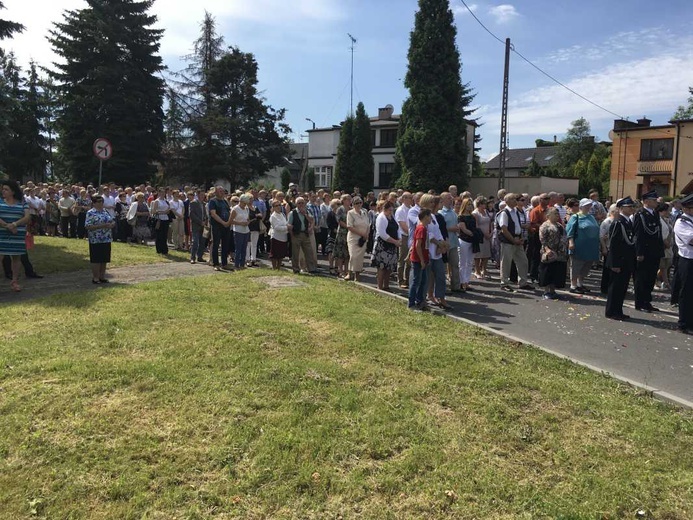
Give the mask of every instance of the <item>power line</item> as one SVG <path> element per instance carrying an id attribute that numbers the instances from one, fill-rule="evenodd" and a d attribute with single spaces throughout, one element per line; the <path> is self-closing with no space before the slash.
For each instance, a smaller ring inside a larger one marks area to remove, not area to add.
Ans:
<path id="1" fill-rule="evenodd" d="M 538 71 L 559 85 L 580 98 L 598 108 L 621 119 L 625 119 L 623 116 L 611 111 L 580 94 L 563 83 L 536 65 L 518 51 L 511 44 L 511 51 L 513 52 Z M 506 43 L 497 36 L 482 23 L 480 19 L 476 16 L 464 0 L 460 0 L 467 10 L 480 25 L 495 39 L 504 45 Z"/>
<path id="2" fill-rule="evenodd" d="M 587 98 L 566 85 L 542 69 L 527 58 L 518 51 L 511 44 L 511 51 L 542 74 L 571 93 L 599 109 L 620 119 L 627 120 L 629 119 L 610 110 Z M 477 17 L 464 0 L 460 0 L 461 2 L 474 19 L 479 23 L 479 25 L 495 39 L 504 45 L 506 43 L 485 26 L 481 20 Z M 651 129 L 656 132 L 670 135 L 670 133 L 656 129 Z M 691 136 L 679 136 L 684 138 L 693 139 Z"/>
<path id="3" fill-rule="evenodd" d="M 499 42 L 505 46 L 505 42 L 497 36 L 484 25 L 481 21 L 473 12 L 470 8 L 465 2 L 464 0 L 461 0 L 462 3 L 474 19 L 494 38 Z"/>

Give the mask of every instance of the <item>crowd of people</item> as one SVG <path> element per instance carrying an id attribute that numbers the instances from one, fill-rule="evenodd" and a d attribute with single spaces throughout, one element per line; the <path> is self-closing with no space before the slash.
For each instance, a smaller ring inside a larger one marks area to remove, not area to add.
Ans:
<path id="1" fill-rule="evenodd" d="M 107 283 L 106 266 L 110 261 L 112 240 L 145 245 L 153 241 L 157 254 L 167 255 L 170 248 L 190 253 L 190 263 L 206 263 L 220 272 L 259 266 L 259 257 L 269 257 L 275 270 L 289 257 L 293 273 L 316 274 L 319 254 L 326 260 L 330 274 L 344 281 L 359 280 L 368 262 L 377 269 L 377 288 L 389 292 L 391 280 L 409 291 L 409 307 L 416 312 L 435 306 L 449 310 L 446 294 L 478 290 L 473 280 L 490 280 L 489 264 L 494 263 L 500 272 L 500 289 L 506 292 L 541 290 L 541 297 L 549 301 L 562 298 L 555 290 L 567 287 L 570 294 L 590 293 L 584 281 L 596 267 L 601 267 L 601 290 L 607 297 L 606 318 L 624 321 L 623 303 L 631 278 L 634 284 L 635 308 L 646 313 L 658 311 L 652 304 L 652 289 L 670 291 L 673 305 L 679 305 L 679 329 L 685 333 L 693 331 L 691 272 L 693 227 L 691 196 L 667 204 L 653 191 L 642 195 L 640 202 L 627 197 L 605 206 L 595 190 L 584 199 L 566 199 L 561 193 L 513 194 L 500 189 L 495 197 L 458 192 L 456 185 L 441 193 L 396 191 L 363 194 L 355 187 L 352 193 L 322 190 L 302 194 L 294 183 L 287 191 L 258 189 L 228 191 L 219 185 L 209 191 L 192 185 L 177 189 L 147 185 L 121 188 L 112 183 L 102 186 L 27 183 L 25 187 L 5 180 L 0 201 L 0 250 L 13 291 L 21 290 L 18 279 L 22 263 L 28 276 L 36 276 L 27 255 L 33 236 L 44 235 L 89 240 L 93 284 Z M 673 266 L 676 277 L 669 278 Z"/>

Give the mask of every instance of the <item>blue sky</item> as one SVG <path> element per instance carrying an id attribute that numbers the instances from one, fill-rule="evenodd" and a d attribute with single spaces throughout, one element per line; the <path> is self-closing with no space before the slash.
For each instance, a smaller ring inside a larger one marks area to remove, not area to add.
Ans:
<path id="1" fill-rule="evenodd" d="M 338 123 L 349 112 L 350 43 L 347 32 L 356 37 L 354 102 L 363 101 L 369 114 L 377 115 L 377 108 L 391 103 L 398 114 L 408 91 L 403 87 L 409 38 L 418 2 L 412 0 L 157 0 L 153 9 L 166 33 L 162 43 L 162 55 L 171 71 L 183 68 L 180 57 L 189 53 L 206 9 L 214 15 L 227 44 L 255 53 L 260 69 L 260 87 L 271 106 L 286 108 L 295 141 L 305 140 L 310 117 L 321 127 Z M 490 30 L 502 39 L 509 37 L 519 52 L 571 88 L 609 110 L 634 120 L 645 115 L 656 124 L 665 124 L 679 105 L 686 102 L 689 86 L 693 86 L 693 34 L 689 29 L 693 13 L 691 0 L 662 0 L 658 2 L 639 0 L 526 0 L 506 3 L 469 0 L 468 5 Z M 596 108 L 558 86 L 513 54 L 511 58 L 509 141 L 511 148 L 532 146 L 535 138 L 560 139 L 575 118 L 584 117 L 591 123 L 594 135 L 606 140 L 615 116 Z M 504 47 L 479 26 L 458 0 L 450 0 L 456 18 L 463 82 L 469 82 L 476 93 L 477 116 L 482 124 L 482 160 L 493 156 L 498 151 Z M 84 7 L 84 0 L 6 0 L 2 17 L 26 24 L 28 32 L 5 43 L 25 64 L 31 57 L 43 64 L 54 59 L 44 36 L 63 10 Z"/>

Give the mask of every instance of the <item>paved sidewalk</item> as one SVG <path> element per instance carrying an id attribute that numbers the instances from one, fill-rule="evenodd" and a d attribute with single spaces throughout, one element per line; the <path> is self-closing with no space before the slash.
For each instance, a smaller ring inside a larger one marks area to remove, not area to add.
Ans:
<path id="1" fill-rule="evenodd" d="M 655 291 L 653 304 L 662 311 L 648 314 L 633 309 L 632 294 L 627 298 L 625 311 L 632 319 L 626 322 L 615 322 L 604 317 L 605 297 L 599 294 L 600 271 L 592 270 L 587 283 L 593 291 L 588 295 L 573 295 L 565 291 L 558 291 L 563 299 L 559 301 L 546 301 L 541 298 L 541 291 L 518 291 L 509 294 L 501 290 L 497 271 L 492 269 L 493 281 L 472 281 L 472 291 L 465 294 L 448 295 L 447 300 L 453 308 L 448 314 L 509 338 L 535 345 L 554 354 L 568 358 L 595 370 L 605 372 L 620 379 L 644 388 L 663 399 L 693 408 L 693 337 L 676 332 L 677 309 L 668 305 L 668 294 Z M 360 280 L 375 289 L 375 269 L 367 268 Z M 392 295 L 405 297 L 408 293 L 391 281 Z"/>

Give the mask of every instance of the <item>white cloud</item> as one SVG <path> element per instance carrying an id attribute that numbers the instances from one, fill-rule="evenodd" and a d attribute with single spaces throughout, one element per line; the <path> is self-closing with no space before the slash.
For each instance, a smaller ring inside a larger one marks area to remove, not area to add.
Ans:
<path id="1" fill-rule="evenodd" d="M 456 5 L 452 8 L 454 16 L 463 16 L 470 13 L 468 11 L 475 12 L 478 10 L 478 4 L 468 4 L 469 10 L 463 5 Z"/>
<path id="2" fill-rule="evenodd" d="M 679 52 L 615 64 L 604 69 L 581 75 L 570 80 L 566 85 L 590 100 L 616 113 L 632 119 L 645 115 L 664 114 L 671 115 L 681 102 L 693 81 L 693 41 L 679 41 Z M 534 136 L 560 134 L 577 118 L 584 117 L 594 126 L 609 124 L 616 117 L 588 103 L 558 85 L 551 85 L 515 95 L 511 91 L 509 111 L 509 129 L 513 136 Z M 499 133 L 500 107 L 483 106 L 477 113 L 485 125 L 483 130 L 492 143 Z M 656 125 L 666 121 L 655 121 Z"/>
<path id="3" fill-rule="evenodd" d="M 568 47 L 559 49 L 536 61 L 538 63 L 559 64 L 569 62 L 573 64 L 585 61 L 594 61 L 635 56 L 649 55 L 653 53 L 660 54 L 664 50 L 670 50 L 678 46 L 678 38 L 668 29 L 660 27 L 652 27 L 634 31 L 625 31 L 609 37 L 606 41 L 587 45 L 576 44 Z"/>
<path id="4" fill-rule="evenodd" d="M 514 6 L 510 4 L 502 4 L 497 6 L 491 7 L 489 10 L 489 14 L 494 17 L 497 24 L 503 24 L 507 23 L 511 21 L 520 15 Z"/>
<path id="5" fill-rule="evenodd" d="M 157 27 L 166 29 L 162 42 L 161 53 L 166 56 L 179 56 L 189 53 L 194 39 L 198 36 L 200 23 L 203 19 L 205 10 L 211 13 L 217 20 L 220 29 L 236 26 L 250 22 L 260 27 L 264 26 L 265 39 L 282 38 L 289 41 L 296 34 L 307 35 L 319 24 L 329 25 L 346 17 L 346 10 L 340 0 L 251 0 L 207 0 L 200 2 L 185 0 L 157 0 L 150 12 L 158 17 Z M 85 0 L 5 0 L 6 9 L 2 14 L 4 19 L 20 22 L 26 26 L 26 31 L 3 43 L 4 48 L 14 50 L 22 64 L 26 64 L 32 58 L 45 66 L 56 59 L 46 38 L 54 23 L 62 20 L 64 11 L 86 7 Z M 228 36 L 227 41 L 232 44 L 233 39 Z"/>

